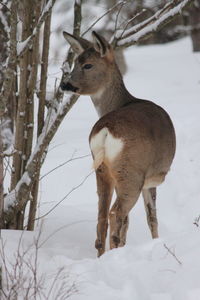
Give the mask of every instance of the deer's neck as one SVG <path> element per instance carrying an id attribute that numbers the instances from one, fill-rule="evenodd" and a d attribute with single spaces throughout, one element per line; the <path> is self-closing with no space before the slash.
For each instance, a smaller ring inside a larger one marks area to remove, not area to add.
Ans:
<path id="1" fill-rule="evenodd" d="M 110 76 L 110 80 L 106 83 L 104 87 L 95 94 L 90 96 L 95 107 L 99 117 L 101 117 L 106 114 L 123 106 L 133 101 L 134 101 L 134 97 L 128 92 L 125 86 L 121 75 L 119 70 L 118 70 L 116 66 L 116 69 L 113 75 L 114 76 Z"/>

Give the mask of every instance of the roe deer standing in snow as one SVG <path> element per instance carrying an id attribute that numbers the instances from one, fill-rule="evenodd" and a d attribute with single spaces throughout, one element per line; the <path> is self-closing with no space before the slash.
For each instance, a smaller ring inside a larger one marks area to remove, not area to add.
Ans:
<path id="1" fill-rule="evenodd" d="M 175 133 L 173 125 L 169 116 L 161 107 L 150 101 L 138 99 L 131 95 L 126 88 L 114 57 L 114 52 L 110 44 L 102 37 L 93 31 L 93 43 L 65 32 L 64 36 L 71 46 L 74 52 L 78 55 L 75 61 L 74 68 L 68 79 L 61 82 L 62 91 L 70 91 L 82 95 L 90 95 L 100 118 L 93 127 L 89 139 L 90 146 L 94 161 L 94 167 L 96 172 L 97 188 L 99 199 L 99 204 L 96 246 L 99 256 L 105 252 L 105 246 L 109 217 L 110 229 L 110 249 L 125 245 L 128 226 L 128 214 L 137 201 L 140 194 L 142 192 L 144 200 L 148 223 L 153 239 L 158 237 L 156 209 L 156 187 L 163 182 L 172 162 L 175 152 Z M 111 200 L 115 188 L 117 198 L 110 211 Z"/>

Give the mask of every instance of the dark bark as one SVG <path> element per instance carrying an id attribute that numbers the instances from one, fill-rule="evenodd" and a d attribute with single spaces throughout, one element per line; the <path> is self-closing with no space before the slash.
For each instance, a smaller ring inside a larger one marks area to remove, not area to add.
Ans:
<path id="1" fill-rule="evenodd" d="M 38 118 L 37 137 L 39 137 L 42 132 L 42 131 L 44 124 L 44 116 L 45 108 L 46 92 L 47 74 L 48 66 L 49 46 L 50 38 L 51 16 L 51 12 L 46 19 L 44 27 L 43 38 L 43 47 L 42 54 L 41 69 L 40 82 L 39 99 Z M 27 229 L 29 230 L 33 230 L 34 228 L 35 219 L 37 207 L 37 203 L 39 186 L 39 180 L 40 174 L 41 164 L 38 164 L 37 171 L 34 182 L 32 187 L 30 203 L 29 215 Z"/>
<path id="2" fill-rule="evenodd" d="M 11 12 L 9 20 L 10 26 L 10 38 L 9 49 L 5 50 L 5 40 L 4 43 L 1 49 L 3 52 L 3 57 L 6 58 L 8 57 L 6 66 L 3 69 L 3 73 L 1 73 L 3 77 L 3 81 L 1 81 L 0 105 L 0 117 L 5 116 L 5 111 L 9 101 L 8 100 L 11 94 L 15 78 L 16 64 L 16 47 L 17 41 L 16 43 L 17 22 L 17 0 L 13 0 L 11 4 L 10 12 L 11 10 Z M 7 35 L 7 33 L 4 34 Z M 6 36 L 5 39 L 6 41 Z"/>
<path id="3" fill-rule="evenodd" d="M 4 203 L 3 188 L 4 175 L 3 172 L 4 171 L 3 164 L 3 146 L 2 137 L 1 126 L 0 128 L 0 229 L 4 228 L 3 227 L 3 207 Z"/>
<path id="4" fill-rule="evenodd" d="M 194 4 L 189 10 L 189 21 L 191 29 L 191 36 L 193 48 L 194 53 L 195 52 L 200 51 L 200 0 L 195 0 Z"/>
<path id="5" fill-rule="evenodd" d="M 5 20 L 4 25 L 1 20 L 0 18 L 0 53 L 1 57 L 0 66 L 0 90 L 1 90 L 3 82 L 4 76 L 4 67 L 6 60 L 8 56 L 8 52 L 7 43 L 9 39 L 7 28 L 8 25 L 9 27 L 10 21 L 10 13 L 7 7 L 6 6 L 2 6 L 1 11 L 2 15 L 3 15 Z"/>
<path id="6" fill-rule="evenodd" d="M 34 96 L 36 84 L 38 66 L 39 48 L 39 31 L 35 36 L 31 47 L 23 55 L 20 60 L 20 73 L 19 96 L 16 124 L 15 143 L 15 152 L 13 160 L 13 171 L 12 176 L 11 189 L 15 188 L 22 175 L 25 171 L 26 165 L 32 151 L 33 136 L 34 112 Z M 23 0 L 21 3 L 20 11 L 22 22 L 22 41 L 26 40 L 32 33 L 38 21 L 41 11 L 42 0 L 38 1 L 34 0 L 29 1 Z M 15 227 L 18 229 L 23 229 L 24 216 L 25 206 L 23 206 L 17 215 Z"/>

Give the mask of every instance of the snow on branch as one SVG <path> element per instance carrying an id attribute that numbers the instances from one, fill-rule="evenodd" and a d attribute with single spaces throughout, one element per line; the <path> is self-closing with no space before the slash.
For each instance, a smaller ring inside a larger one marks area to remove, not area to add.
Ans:
<path id="1" fill-rule="evenodd" d="M 10 27 L 10 34 L 9 51 L 9 55 L 7 61 L 7 67 L 4 75 L 5 79 L 2 86 L 0 94 L 0 116 L 2 117 L 4 113 L 8 99 L 8 98 L 10 94 L 13 82 L 15 73 L 16 59 L 16 42 L 17 22 L 17 0 L 13 0 L 11 4 L 11 8 Z"/>
<path id="2" fill-rule="evenodd" d="M 153 16 L 131 28 L 130 29 L 117 31 L 112 39 L 115 48 L 125 48 L 135 44 L 139 41 L 146 38 L 154 32 L 157 31 L 164 25 L 173 19 L 176 15 L 181 14 L 184 8 L 191 3 L 195 1 L 193 0 L 185 0 L 181 1 L 178 5 L 176 0 L 173 1 L 167 4 L 160 10 L 153 15 Z"/>
<path id="3" fill-rule="evenodd" d="M 120 30 L 117 31 L 116 36 L 119 39 L 123 38 L 123 39 L 128 37 L 128 36 L 132 35 L 145 27 L 150 24 L 152 24 L 152 22 L 158 20 L 160 16 L 167 12 L 167 11 L 172 8 L 177 4 L 175 3 L 169 2 L 161 9 L 157 11 L 154 15 L 134 26 L 127 30 L 126 29 Z M 171 5 L 173 4 L 174 6 Z"/>
<path id="4" fill-rule="evenodd" d="M 10 213 L 11 210 L 16 208 L 16 205 L 18 210 L 21 210 L 26 203 L 27 199 L 24 195 L 28 195 L 35 177 L 37 173 L 37 169 L 40 164 L 41 166 L 42 159 L 45 151 L 56 132 L 62 121 L 67 113 L 71 108 L 76 101 L 78 97 L 77 95 L 72 95 L 71 97 L 69 96 L 60 103 L 57 112 L 54 111 L 54 109 L 50 109 L 45 121 L 44 127 L 42 132 L 38 139 L 38 141 L 32 154 L 27 163 L 26 170 L 22 177 L 17 184 L 14 190 L 13 190 L 5 197 L 4 204 L 4 211 L 9 213 L 7 215 L 9 218 L 8 222 L 12 216 Z"/>
<path id="5" fill-rule="evenodd" d="M 4 30 L 8 35 L 10 30 L 6 17 L 5 16 L 5 15 L 1 9 L 0 12 L 0 20 L 2 24 L 4 26 Z"/>
<path id="6" fill-rule="evenodd" d="M 26 205 L 31 196 L 30 192 L 34 183 L 39 170 L 44 160 L 44 156 L 47 148 L 64 118 L 73 105 L 77 100 L 79 96 L 75 95 L 69 96 L 61 102 L 63 94 L 58 88 L 58 90 L 56 94 L 56 98 L 51 101 L 56 103 L 55 107 L 50 107 L 43 126 L 42 132 L 38 138 L 36 146 L 27 162 L 25 171 L 21 178 L 18 182 L 15 188 L 5 197 L 4 201 L 5 223 L 11 223 L 16 211 L 21 211 Z M 23 42 L 23 46 L 20 50 L 18 47 L 18 55 L 22 55 L 27 48 L 31 46 L 33 38 L 39 30 L 43 22 L 44 22 L 56 0 L 50 0 L 44 10 L 38 21 L 38 23 L 33 31 L 33 34 L 27 39 L 27 43 Z M 75 11 L 79 14 L 79 9 Z M 67 61 L 69 62 L 70 57 Z"/>
<path id="7" fill-rule="evenodd" d="M 44 8 L 40 17 L 37 24 L 33 30 L 32 34 L 24 41 L 18 43 L 17 48 L 17 53 L 18 57 L 22 55 L 32 44 L 33 40 L 38 33 L 43 23 L 44 22 L 51 11 L 52 8 L 55 3 L 56 0 L 49 0 Z"/>

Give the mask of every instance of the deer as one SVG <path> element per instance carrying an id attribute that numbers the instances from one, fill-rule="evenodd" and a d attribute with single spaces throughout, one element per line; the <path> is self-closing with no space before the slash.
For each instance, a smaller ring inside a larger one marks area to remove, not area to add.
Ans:
<path id="1" fill-rule="evenodd" d="M 105 253 L 108 224 L 110 228 L 110 234 L 109 239 L 110 249 L 121 247 L 125 245 L 129 221 L 129 213 L 136 203 L 142 192 L 148 225 L 153 239 L 158 238 L 158 225 L 156 209 L 156 188 L 163 183 L 172 163 L 175 154 L 176 144 L 176 139 L 174 127 L 168 114 L 162 107 L 151 101 L 137 98 L 130 94 L 126 88 L 117 64 L 112 46 L 105 38 L 94 31 L 92 32 L 93 42 L 63 31 L 64 37 L 70 45 L 76 56 L 73 69 L 67 78 L 61 81 L 60 88 L 65 92 L 71 92 L 80 95 L 89 95 L 98 113 L 99 119 L 93 127 L 89 136 L 89 143 L 93 159 L 93 165 L 95 169 L 98 199 L 98 210 L 97 237 L 95 243 L 98 257 Z M 114 189 L 116 194 L 116 201 L 110 207 Z"/>

